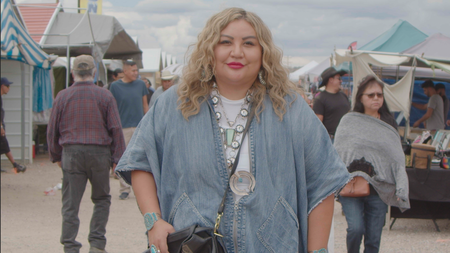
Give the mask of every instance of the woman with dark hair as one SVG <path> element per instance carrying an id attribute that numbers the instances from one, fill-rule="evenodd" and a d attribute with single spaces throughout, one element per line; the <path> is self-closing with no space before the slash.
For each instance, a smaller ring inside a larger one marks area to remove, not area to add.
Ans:
<path id="1" fill-rule="evenodd" d="M 363 80 L 358 88 L 354 107 L 353 111 L 366 114 L 377 118 L 385 122 L 393 127 L 397 130 L 398 126 L 395 119 L 391 113 L 385 100 L 383 91 L 384 87 L 383 83 L 377 81 L 375 76 L 369 75 Z"/>
<path id="2" fill-rule="evenodd" d="M 409 208 L 408 189 L 408 181 L 405 169 L 405 160 L 395 120 L 390 112 L 383 93 L 384 85 L 374 76 L 369 75 L 361 82 L 356 95 L 354 109 L 342 118 L 336 132 L 334 145 L 343 161 L 347 166 L 352 177 L 359 176 L 364 178 L 369 184 L 371 194 L 361 197 L 347 197 L 339 196 L 348 225 L 347 234 L 347 249 L 349 253 L 359 253 L 361 241 L 364 235 L 364 253 L 379 252 L 382 229 L 385 222 L 385 217 L 388 205 L 399 207 L 402 211 Z"/>

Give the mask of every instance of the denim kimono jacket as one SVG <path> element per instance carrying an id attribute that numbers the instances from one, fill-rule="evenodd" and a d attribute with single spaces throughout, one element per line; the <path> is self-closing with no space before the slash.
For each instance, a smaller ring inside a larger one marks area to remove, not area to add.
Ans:
<path id="1" fill-rule="evenodd" d="M 274 111 L 269 96 L 264 99 L 265 110 L 260 114 L 260 121 L 254 118 L 249 129 L 250 169 L 256 180 L 256 187 L 252 192 L 235 203 L 231 190 L 227 188 L 228 174 L 222 141 L 211 100 L 202 103 L 199 113 L 185 120 L 177 106 L 177 87 L 175 86 L 162 94 L 141 121 L 115 171 L 130 184 L 131 170 L 140 170 L 152 173 L 156 183 L 162 218 L 179 230 L 194 224 L 206 227 L 214 227 L 218 208 L 225 190 L 228 191 L 224 213 L 219 230 L 220 234 L 224 235 L 223 242 L 228 252 L 307 252 L 307 221 L 309 213 L 328 196 L 339 191 L 349 179 L 349 173 L 332 145 L 328 134 L 323 125 L 303 99 L 299 95 L 295 100 L 287 96 L 287 112 L 281 121 Z"/>

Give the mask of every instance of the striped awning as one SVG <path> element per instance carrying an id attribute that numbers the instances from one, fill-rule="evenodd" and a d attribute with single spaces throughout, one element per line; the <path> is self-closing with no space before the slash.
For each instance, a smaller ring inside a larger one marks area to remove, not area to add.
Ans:
<path id="1" fill-rule="evenodd" d="M 1 0 L 1 59 L 7 59 L 20 61 L 31 65 L 46 69 L 51 69 L 51 62 L 56 58 L 52 57 L 45 53 L 31 37 L 25 28 L 21 24 L 14 11 L 10 0 Z"/>

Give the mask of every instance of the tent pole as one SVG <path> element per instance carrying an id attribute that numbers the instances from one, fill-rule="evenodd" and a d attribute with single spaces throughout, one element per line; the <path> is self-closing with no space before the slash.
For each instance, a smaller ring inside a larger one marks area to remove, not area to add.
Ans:
<path id="1" fill-rule="evenodd" d="M 67 47 L 66 56 L 67 60 L 66 69 L 66 86 L 65 84 L 66 89 L 68 88 L 69 84 L 70 65 L 70 35 L 67 35 Z"/>
<path id="2" fill-rule="evenodd" d="M 90 31 L 91 35 L 94 45 L 94 49 L 92 53 L 92 55 L 94 55 L 94 51 L 98 49 L 97 48 L 96 46 L 97 46 L 94 35 L 91 22 L 90 16 L 88 11 L 86 11 L 86 15 L 87 15 L 90 28 Z M 104 64 L 101 62 L 102 61 L 98 62 L 99 66 L 99 69 L 97 71 L 97 81 L 96 85 L 98 86 L 100 78 L 100 64 Z"/>
<path id="3" fill-rule="evenodd" d="M 410 108 L 412 104 L 412 100 L 414 89 L 415 77 L 416 63 L 417 65 L 416 58 L 414 55 L 413 62 L 413 69 L 411 85 L 410 95 L 409 100 L 410 104 Z M 404 140 L 406 140 L 407 134 L 408 131 L 409 133 L 410 125 L 410 115 L 411 111 L 410 111 L 408 119 L 406 119 L 405 129 L 404 136 Z"/>
<path id="4" fill-rule="evenodd" d="M 25 164 L 25 72 L 25 68 L 24 64 L 26 63 L 21 62 L 20 67 L 21 65 L 21 160 L 22 164 Z"/>
<path id="5" fill-rule="evenodd" d="M 399 64 L 397 67 L 396 76 L 396 84 L 398 82 L 399 78 L 399 66 L 400 68 Z"/>

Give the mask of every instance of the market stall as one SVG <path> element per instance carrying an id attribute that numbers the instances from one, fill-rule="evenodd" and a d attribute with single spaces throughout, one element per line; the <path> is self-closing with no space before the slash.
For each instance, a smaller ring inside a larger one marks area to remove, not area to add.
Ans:
<path id="1" fill-rule="evenodd" d="M 32 112 L 38 110 L 46 110 L 51 108 L 52 96 L 48 92 L 51 88 L 49 71 L 52 61 L 56 59 L 42 51 L 40 47 L 33 40 L 23 25 L 22 21 L 17 15 L 11 0 L 1 0 L 1 73 L 2 77 L 6 77 L 14 83 L 10 88 L 10 93 L 3 98 L 3 105 L 5 112 L 5 123 L 7 131 L 8 140 L 10 144 L 11 151 L 16 159 L 21 159 L 23 164 L 27 162 L 32 163 L 32 138 L 33 130 L 32 126 L 33 116 Z"/>
<path id="2" fill-rule="evenodd" d="M 142 68 L 142 52 L 137 44 L 126 32 L 122 26 L 116 18 L 111 16 L 91 14 L 85 11 L 85 14 L 58 12 L 54 20 L 49 25 L 48 32 L 41 43 L 43 50 L 48 53 L 68 58 L 84 54 L 92 55 L 98 64 L 98 80 L 102 81 L 106 84 L 107 80 L 106 68 L 101 60 L 105 59 L 132 60 L 136 62 L 139 68 Z M 70 65 L 70 61 L 66 61 L 68 65 L 67 68 L 66 86 L 68 86 Z"/>

